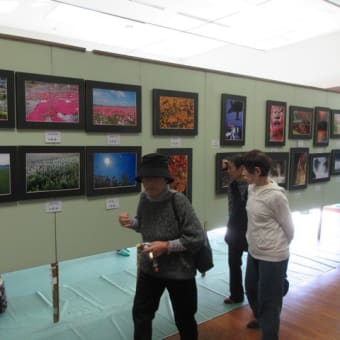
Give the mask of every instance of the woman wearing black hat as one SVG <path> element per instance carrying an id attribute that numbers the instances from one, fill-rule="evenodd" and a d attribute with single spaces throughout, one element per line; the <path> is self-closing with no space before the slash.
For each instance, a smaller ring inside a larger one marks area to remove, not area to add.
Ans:
<path id="1" fill-rule="evenodd" d="M 134 340 L 152 340 L 152 321 L 158 308 L 160 299 L 165 289 L 168 290 L 174 313 L 176 325 L 182 340 L 196 340 L 198 336 L 195 315 L 197 308 L 197 290 L 195 278 L 196 272 L 192 254 L 196 252 L 204 243 L 204 232 L 191 204 L 184 194 L 170 190 L 169 185 L 173 180 L 168 168 L 168 158 L 158 153 L 154 153 L 143 156 L 141 167 L 136 180 L 143 184 L 144 190 L 141 194 L 136 218 L 132 218 L 126 213 L 120 214 L 119 219 L 120 224 L 141 233 L 144 244 L 143 250 L 139 262 L 139 270 L 133 307 L 134 335 Z"/>

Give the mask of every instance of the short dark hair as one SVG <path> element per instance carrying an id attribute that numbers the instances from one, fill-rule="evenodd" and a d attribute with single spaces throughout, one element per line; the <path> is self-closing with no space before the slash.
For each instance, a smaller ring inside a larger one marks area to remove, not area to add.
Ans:
<path id="1" fill-rule="evenodd" d="M 252 150 L 243 155 L 243 164 L 247 171 L 252 174 L 255 172 L 255 167 L 257 167 L 261 170 L 260 176 L 268 176 L 270 170 L 272 166 L 272 161 L 270 157 L 265 153 L 259 150 Z"/>
<path id="2" fill-rule="evenodd" d="M 235 165 L 236 169 L 239 169 L 244 163 L 243 159 L 243 155 L 241 154 L 236 154 L 229 158 L 229 161 L 233 163 Z"/>

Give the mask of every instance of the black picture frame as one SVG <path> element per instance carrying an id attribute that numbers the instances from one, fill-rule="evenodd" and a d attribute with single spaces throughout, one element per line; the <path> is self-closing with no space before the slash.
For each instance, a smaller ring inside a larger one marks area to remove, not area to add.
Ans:
<path id="1" fill-rule="evenodd" d="M 340 149 L 335 149 L 331 150 L 331 175 L 334 176 L 340 175 Z"/>
<path id="2" fill-rule="evenodd" d="M 245 144 L 245 135 L 246 113 L 246 108 L 247 98 L 244 96 L 228 94 L 221 94 L 221 109 L 220 132 L 220 146 L 230 146 L 235 145 L 237 146 Z"/>
<path id="3" fill-rule="evenodd" d="M 330 180 L 331 162 L 331 154 L 329 153 L 311 153 L 309 156 L 309 183 L 325 182 Z"/>
<path id="4" fill-rule="evenodd" d="M 272 160 L 272 166 L 269 175 L 276 183 L 286 189 L 287 189 L 288 184 L 289 170 L 289 152 L 266 152 L 266 153 Z"/>
<path id="5" fill-rule="evenodd" d="M 158 148 L 157 152 L 169 157 L 169 169 L 170 173 L 175 180 L 170 184 L 170 188 L 185 194 L 191 203 L 192 197 L 192 148 Z"/>
<path id="6" fill-rule="evenodd" d="M 282 101 L 266 100 L 266 122 L 265 145 L 268 146 L 285 146 L 286 125 L 286 121 L 287 103 Z"/>
<path id="7" fill-rule="evenodd" d="M 86 80 L 85 85 L 85 97 L 86 119 L 86 130 L 90 132 L 105 132 L 134 133 L 140 132 L 142 123 L 141 116 L 141 86 L 135 85 L 121 84 Z"/>
<path id="8" fill-rule="evenodd" d="M 290 148 L 290 159 L 289 182 L 289 190 L 298 190 L 307 188 L 308 180 L 309 158 L 309 148 Z"/>
<path id="9" fill-rule="evenodd" d="M 16 173 L 17 166 L 16 162 L 17 156 L 17 148 L 14 146 L 0 146 L 0 203 L 3 202 L 14 201 L 17 199 L 16 178 L 17 178 Z"/>
<path id="10" fill-rule="evenodd" d="M 15 96 L 15 87 L 14 72 L 7 70 L 0 70 L 0 128 L 15 128 L 15 112 L 14 108 Z"/>
<path id="11" fill-rule="evenodd" d="M 231 179 L 228 173 L 228 161 L 236 155 L 242 154 L 243 153 L 235 152 L 224 152 L 220 153 L 216 153 L 215 158 L 215 193 L 218 194 L 224 194 L 228 192 L 229 186 L 232 180 Z"/>
<path id="12" fill-rule="evenodd" d="M 330 133 L 330 137 L 334 139 L 340 139 L 340 110 L 331 110 L 331 118 Z"/>
<path id="13" fill-rule="evenodd" d="M 86 165 L 87 181 L 86 190 L 88 196 L 105 195 L 111 195 L 124 193 L 139 192 L 141 191 L 141 184 L 135 180 L 139 170 L 141 157 L 141 146 L 88 146 L 86 149 Z"/>
<path id="14" fill-rule="evenodd" d="M 313 145 L 316 146 L 328 146 L 329 142 L 330 130 L 330 109 L 325 107 L 316 107 L 315 109 L 314 122 L 314 128 Z"/>
<path id="15" fill-rule="evenodd" d="M 158 89 L 153 89 L 153 135 L 189 136 L 197 135 L 198 131 L 198 93 L 178 91 Z"/>
<path id="16" fill-rule="evenodd" d="M 55 198 L 56 197 L 83 195 L 85 191 L 85 148 L 77 146 L 18 146 L 18 158 L 19 162 L 18 169 L 19 193 L 21 199 Z"/>
<path id="17" fill-rule="evenodd" d="M 85 123 L 85 115 L 84 111 L 85 105 L 85 81 L 81 79 L 38 74 L 24 73 L 19 73 L 16 73 L 16 95 L 17 129 L 46 129 L 44 130 L 58 129 L 62 130 L 69 129 L 84 129 Z"/>
<path id="18" fill-rule="evenodd" d="M 309 107 L 295 106 L 289 106 L 289 139 L 312 139 L 313 132 L 314 114 L 314 109 Z"/>

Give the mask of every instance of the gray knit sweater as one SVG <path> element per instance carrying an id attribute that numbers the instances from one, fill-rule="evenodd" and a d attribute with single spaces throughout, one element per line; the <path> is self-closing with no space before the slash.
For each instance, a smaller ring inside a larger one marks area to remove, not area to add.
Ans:
<path id="1" fill-rule="evenodd" d="M 143 242 L 164 241 L 170 241 L 170 252 L 157 258 L 159 269 L 159 273 L 153 270 L 152 263 L 147 254 L 142 254 L 139 260 L 140 270 L 144 272 L 157 277 L 173 279 L 188 279 L 193 278 L 196 274 L 196 269 L 193 262 L 192 254 L 196 252 L 204 243 L 204 232 L 191 204 L 185 195 L 179 192 L 175 194 L 175 207 L 180 223 L 178 223 L 173 207 L 172 200 L 173 191 L 168 190 L 160 196 L 158 200 L 150 200 L 145 192 L 141 193 L 139 204 L 137 210 L 137 220 L 133 227 L 136 231 L 141 233 Z"/>

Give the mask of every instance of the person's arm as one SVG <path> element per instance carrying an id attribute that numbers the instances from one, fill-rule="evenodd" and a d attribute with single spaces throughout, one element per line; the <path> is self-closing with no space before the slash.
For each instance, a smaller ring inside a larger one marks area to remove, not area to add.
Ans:
<path id="1" fill-rule="evenodd" d="M 204 231 L 200 222 L 189 200 L 184 194 L 180 193 L 176 193 L 174 199 L 175 207 L 179 220 L 180 225 L 181 235 L 178 239 L 170 241 L 169 244 L 169 251 L 182 251 L 187 250 L 194 253 L 204 244 L 205 236 Z"/>
<path id="2" fill-rule="evenodd" d="M 287 197 L 282 193 L 276 197 L 272 200 L 273 204 L 273 208 L 275 212 L 275 217 L 278 222 L 282 228 L 287 238 L 289 244 L 291 242 L 294 236 L 294 226 L 292 217 Z"/>

